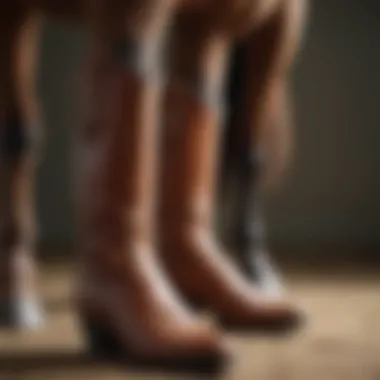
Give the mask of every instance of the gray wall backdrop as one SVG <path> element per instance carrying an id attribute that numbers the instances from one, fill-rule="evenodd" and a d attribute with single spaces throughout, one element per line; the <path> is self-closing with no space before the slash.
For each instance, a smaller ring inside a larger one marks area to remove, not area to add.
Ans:
<path id="1" fill-rule="evenodd" d="M 378 125 L 380 106 L 380 46 L 379 42 L 380 22 L 380 3 L 376 0 L 317 0 L 312 3 L 312 10 L 306 39 L 294 71 L 294 86 L 296 109 L 296 145 L 295 160 L 285 182 L 275 195 L 271 196 L 267 203 L 269 227 L 271 240 L 277 244 L 308 249 L 313 246 L 350 247 L 368 247 L 375 248 L 380 246 L 380 174 L 380 129 Z M 72 198 L 70 166 L 70 142 L 78 125 L 78 98 L 75 88 L 86 51 L 86 36 L 74 26 L 56 23 L 48 20 L 42 46 L 42 58 L 40 76 L 40 90 L 45 108 L 47 144 L 44 161 L 39 172 L 37 196 L 42 241 L 51 246 L 69 246 L 75 241 L 74 214 Z"/>

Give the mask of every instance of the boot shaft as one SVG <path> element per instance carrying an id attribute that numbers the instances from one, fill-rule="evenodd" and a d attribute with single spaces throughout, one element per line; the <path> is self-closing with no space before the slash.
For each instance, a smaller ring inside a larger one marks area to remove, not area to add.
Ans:
<path id="1" fill-rule="evenodd" d="M 209 227 L 212 222 L 213 206 L 215 194 L 215 184 L 218 174 L 218 156 L 220 141 L 220 113 L 215 107 L 208 105 L 185 88 L 178 85 L 172 85 L 168 91 L 166 99 L 165 131 L 164 136 L 163 151 L 161 199 L 160 210 L 164 223 L 174 229 L 185 224 L 201 225 Z"/>
<path id="2" fill-rule="evenodd" d="M 78 183 L 79 213 L 85 252 L 93 252 L 104 247 L 115 247 L 122 251 L 122 246 L 132 241 L 153 240 L 154 228 L 153 222 L 155 191 L 157 131 L 156 124 L 157 112 L 156 99 L 159 83 L 150 82 L 119 64 L 108 60 L 102 59 L 92 66 L 89 100 L 91 116 L 79 137 L 77 179 Z"/>

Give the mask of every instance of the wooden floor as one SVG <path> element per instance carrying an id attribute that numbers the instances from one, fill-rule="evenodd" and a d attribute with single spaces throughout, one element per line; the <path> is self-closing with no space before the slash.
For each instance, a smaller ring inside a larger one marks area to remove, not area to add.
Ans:
<path id="1" fill-rule="evenodd" d="M 353 273 L 349 275 L 334 275 L 312 276 L 290 274 L 291 289 L 294 295 L 307 309 L 310 315 L 309 325 L 303 332 L 292 338 L 284 339 L 266 339 L 253 336 L 231 336 L 232 343 L 236 350 L 236 357 L 228 370 L 219 379 L 249 380 L 380 380 L 380 276 L 370 275 L 362 273 Z M 88 378 L 92 380 L 147 379 L 195 379 L 201 376 L 136 373 L 112 364 L 95 363 L 86 358 L 84 345 L 75 323 L 75 319 L 69 299 L 73 271 L 71 267 L 59 265 L 51 265 L 43 269 L 42 284 L 46 306 L 49 316 L 46 327 L 42 331 L 24 332 L 0 331 L 0 380 L 78 380 Z"/>

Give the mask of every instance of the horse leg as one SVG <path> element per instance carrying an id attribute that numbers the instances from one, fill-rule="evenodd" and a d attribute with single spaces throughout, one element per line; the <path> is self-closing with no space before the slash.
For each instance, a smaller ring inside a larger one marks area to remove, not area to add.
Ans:
<path id="1" fill-rule="evenodd" d="M 18 326 L 34 327 L 40 324 L 42 316 L 37 297 L 33 252 L 35 237 L 35 217 L 33 193 L 39 135 L 39 121 L 34 79 L 37 47 L 39 19 L 16 3 L 10 6 L 1 14 L 0 61 L 0 173 L 1 180 L 0 197 L 0 316 L 1 322 Z"/>
<path id="2" fill-rule="evenodd" d="M 228 148 L 228 159 L 234 162 L 225 166 L 233 169 L 237 177 L 236 216 L 234 231 L 237 252 L 244 268 L 263 290 L 273 294 L 282 292 L 282 284 L 277 272 L 272 264 L 266 248 L 265 233 L 260 207 L 260 186 L 264 173 L 274 178 L 283 171 L 290 148 L 290 119 L 288 79 L 292 61 L 301 35 L 304 16 L 303 1 L 296 0 L 284 3 L 277 13 L 238 47 L 235 65 L 235 84 L 232 83 L 231 93 L 236 97 L 231 99 L 233 112 L 228 127 L 230 137 L 226 140 L 231 143 Z"/>

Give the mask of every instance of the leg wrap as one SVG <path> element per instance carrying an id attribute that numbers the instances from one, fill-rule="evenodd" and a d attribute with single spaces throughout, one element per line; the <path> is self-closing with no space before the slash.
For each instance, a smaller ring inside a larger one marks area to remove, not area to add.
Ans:
<path id="1" fill-rule="evenodd" d="M 261 219 L 260 210 L 260 203 L 258 191 L 260 173 L 262 158 L 258 153 L 249 153 L 242 151 L 242 154 L 239 160 L 239 189 L 240 193 L 239 197 L 238 214 L 238 218 L 236 226 L 236 234 L 237 244 L 240 250 L 249 252 L 253 245 L 257 247 L 264 244 L 265 234 L 264 227 Z"/>
<path id="2" fill-rule="evenodd" d="M 25 125 L 20 116 L 15 113 L 14 115 L 7 117 L 2 128 L 0 130 L 0 154 L 6 162 L 12 162 L 35 152 L 38 148 L 40 140 L 37 131 L 33 131 Z"/>

